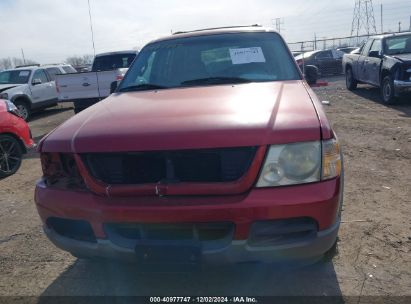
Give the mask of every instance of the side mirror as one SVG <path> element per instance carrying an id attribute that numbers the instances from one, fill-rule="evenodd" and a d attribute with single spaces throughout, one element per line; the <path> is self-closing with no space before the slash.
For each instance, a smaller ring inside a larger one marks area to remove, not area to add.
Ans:
<path id="1" fill-rule="evenodd" d="M 118 81 L 113 81 L 110 85 L 110 94 L 114 93 L 116 90 L 118 85 Z"/>
<path id="2" fill-rule="evenodd" d="M 33 86 L 37 85 L 42 84 L 42 83 L 41 79 L 36 78 L 38 79 L 33 79 L 32 84 Z"/>
<path id="3" fill-rule="evenodd" d="M 305 75 L 304 75 L 307 82 L 310 85 L 316 84 L 318 77 L 318 68 L 315 66 L 311 65 L 307 65 L 306 67 L 305 65 Z"/>
<path id="4" fill-rule="evenodd" d="M 381 55 L 379 51 L 370 51 L 369 53 L 369 57 L 377 58 L 381 58 Z"/>

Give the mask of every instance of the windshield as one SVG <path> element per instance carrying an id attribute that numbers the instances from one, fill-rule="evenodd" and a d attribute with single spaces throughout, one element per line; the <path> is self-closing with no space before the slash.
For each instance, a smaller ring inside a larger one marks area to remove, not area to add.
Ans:
<path id="1" fill-rule="evenodd" d="M 67 73 L 76 73 L 77 71 L 71 66 L 62 66 L 62 69 Z"/>
<path id="2" fill-rule="evenodd" d="M 127 53 L 125 54 L 121 54 L 105 55 L 96 57 L 93 63 L 92 70 L 93 71 L 104 71 L 113 70 L 121 68 L 128 68 L 131 64 L 136 56 L 136 54 L 134 53 Z"/>
<path id="3" fill-rule="evenodd" d="M 0 84 L 24 84 L 28 82 L 30 75 L 31 71 L 29 70 L 10 70 L 12 71 L 8 71 L 0 72 Z"/>
<path id="4" fill-rule="evenodd" d="M 225 83 L 236 83 L 293 80 L 301 79 L 295 64 L 282 39 L 276 33 L 238 33 L 234 34 L 224 34 L 184 38 L 162 41 L 150 44 L 143 49 L 131 67 L 125 78 L 121 83 L 119 91 L 136 90 L 143 90 L 178 87 L 196 85 L 209 85 Z"/>
<path id="5" fill-rule="evenodd" d="M 411 53 L 411 35 L 406 35 L 402 36 L 395 37 L 389 38 L 387 38 L 385 42 L 385 54 L 390 55 L 407 53 Z"/>

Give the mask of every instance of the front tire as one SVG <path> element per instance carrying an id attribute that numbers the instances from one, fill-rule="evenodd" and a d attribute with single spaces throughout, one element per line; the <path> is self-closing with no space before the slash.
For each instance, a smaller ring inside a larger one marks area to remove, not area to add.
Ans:
<path id="1" fill-rule="evenodd" d="M 383 103 L 387 105 L 391 105 L 391 104 L 395 103 L 396 99 L 394 87 L 394 83 L 390 76 L 385 76 L 387 77 L 384 77 L 381 87 L 381 95 Z"/>
<path id="2" fill-rule="evenodd" d="M 30 107 L 28 103 L 24 101 L 16 100 L 14 103 L 15 105 L 18 109 L 22 118 L 26 121 L 28 121 L 31 115 L 31 111 Z"/>
<path id="3" fill-rule="evenodd" d="M 351 67 L 347 67 L 346 70 L 346 86 L 348 90 L 352 91 L 356 89 L 358 84 L 357 80 L 355 79 L 353 74 L 352 69 Z"/>
<path id="4" fill-rule="evenodd" d="M 0 135 L 0 178 L 7 177 L 17 172 L 21 164 L 22 160 L 23 151 L 21 146 L 17 139 L 9 135 Z"/>

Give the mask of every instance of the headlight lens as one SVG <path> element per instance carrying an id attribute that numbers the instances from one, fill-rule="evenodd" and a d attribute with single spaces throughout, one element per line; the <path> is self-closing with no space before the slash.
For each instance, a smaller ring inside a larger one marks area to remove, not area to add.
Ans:
<path id="1" fill-rule="evenodd" d="M 257 187 L 268 187 L 307 183 L 319 181 L 321 174 L 321 143 L 318 141 L 314 142 L 297 143 L 285 145 L 277 145 L 269 147 L 269 151 L 259 179 L 257 183 Z"/>
<path id="2" fill-rule="evenodd" d="M 21 117 L 20 113 L 18 109 L 14 104 L 14 103 L 8 100 L 4 100 L 6 104 L 7 110 L 8 112 L 20 117 Z"/>
<path id="3" fill-rule="evenodd" d="M 259 187 L 269 187 L 308 183 L 331 179 L 335 177 L 340 176 L 342 168 L 342 162 L 338 140 L 334 138 L 330 140 L 289 144 L 285 145 L 276 145 L 270 146 L 266 159 L 256 186 Z"/>

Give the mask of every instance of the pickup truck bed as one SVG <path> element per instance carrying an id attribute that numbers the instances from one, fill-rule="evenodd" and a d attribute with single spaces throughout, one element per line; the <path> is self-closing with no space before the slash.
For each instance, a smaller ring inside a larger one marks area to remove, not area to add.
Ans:
<path id="1" fill-rule="evenodd" d="M 128 67 L 134 59 L 136 55 L 136 51 L 124 51 L 118 52 L 100 54 L 95 57 L 93 64 L 92 71 L 90 72 L 74 73 L 57 75 L 56 83 L 58 94 L 58 98 L 60 102 L 74 102 L 75 110 L 76 113 L 101 100 L 110 95 L 110 91 L 111 83 L 122 79 L 128 69 Z"/>

